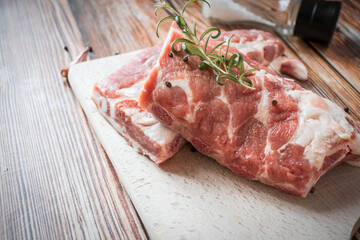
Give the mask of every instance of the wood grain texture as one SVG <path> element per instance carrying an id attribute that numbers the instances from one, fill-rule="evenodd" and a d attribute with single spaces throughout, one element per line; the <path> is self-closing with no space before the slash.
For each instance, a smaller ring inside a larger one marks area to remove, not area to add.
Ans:
<path id="1" fill-rule="evenodd" d="M 360 115 L 360 94 L 336 69 L 333 65 L 323 59 L 314 49 L 309 46 L 309 44 L 298 38 L 294 37 L 287 37 L 286 39 L 287 47 L 287 53 L 291 56 L 302 60 L 309 71 L 310 82 L 299 82 L 304 88 L 312 90 L 322 96 L 331 100 L 344 108 L 346 107 L 350 109 L 349 113 L 355 120 L 360 121 Z"/>
<path id="2" fill-rule="evenodd" d="M 166 13 L 160 10 L 158 18 L 153 16 L 152 0 L 136 0 L 132 1 L 118 0 L 1 0 L 0 5 L 0 193 L 0 236 L 4 238 L 24 239 L 45 238 L 100 238 L 145 239 L 147 236 L 129 198 L 122 188 L 111 164 L 94 134 L 70 88 L 60 77 L 59 70 L 87 46 L 92 46 L 93 51 L 89 58 L 98 58 L 140 49 L 161 43 L 166 36 L 170 21 L 161 24 L 159 40 L 154 33 L 155 25 Z M 302 85 L 334 101 L 343 107 L 349 107 L 350 113 L 356 120 L 360 120 L 359 67 L 360 31 L 358 18 L 359 0 L 344 0 L 343 11 L 340 17 L 339 28 L 331 45 L 327 47 L 292 38 L 283 39 L 286 43 L 286 55 L 281 58 L 292 57 L 300 59 L 309 67 L 311 81 Z M 220 24 L 200 17 L 200 4 L 188 8 L 188 16 L 197 21 L 198 29 L 202 30 L 212 24 L 228 30 L 245 26 Z M 186 0 L 169 0 L 170 4 L 179 10 Z M 280 59 L 271 66 L 274 70 L 278 69 Z M 64 44 L 69 48 L 69 54 L 63 50 Z M 268 30 L 272 30 L 259 26 L 252 26 Z"/>
<path id="3" fill-rule="evenodd" d="M 157 22 L 154 16 L 154 12 L 152 7 L 153 2 L 149 0 L 144 1 L 140 0 L 130 1 L 105 1 L 101 4 L 95 0 L 82 1 L 78 0 L 69 2 L 75 17 L 78 23 L 85 42 L 92 47 L 96 58 L 114 55 L 116 53 L 123 53 L 148 47 L 161 43 L 163 39 L 159 39 L 154 35 L 154 30 Z M 166 28 L 160 30 L 164 38 L 166 35 Z M 165 16 L 165 12 L 161 12 L 158 17 Z M 169 22 L 164 24 L 169 26 Z"/>
<path id="4" fill-rule="evenodd" d="M 315 50 L 324 60 L 329 62 L 349 84 L 351 84 L 356 91 L 360 94 L 360 1 L 352 0 L 344 0 L 341 12 L 337 29 L 330 44 L 328 46 L 310 42 L 309 45 L 313 47 Z"/>
<path id="5" fill-rule="evenodd" d="M 68 84 L 63 82 L 58 70 L 70 61 L 69 55 L 62 48 L 66 44 L 73 53 L 79 52 L 84 46 L 78 29 L 66 1 L 59 2 L 43 0 L 27 2 L 10 0 L 0 2 L 0 176 L 0 239 L 63 239 L 67 238 L 80 239 L 146 239 L 146 235 L 129 198 L 123 190 L 113 168 L 88 124 L 86 119 Z"/>

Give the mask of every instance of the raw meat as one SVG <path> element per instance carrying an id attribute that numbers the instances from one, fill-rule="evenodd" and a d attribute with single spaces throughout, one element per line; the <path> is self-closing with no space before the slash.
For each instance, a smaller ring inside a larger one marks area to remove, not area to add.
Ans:
<path id="1" fill-rule="evenodd" d="M 155 64 L 161 50 L 161 45 L 147 49 L 136 56 L 131 61 L 116 72 L 94 86 L 93 99 L 102 114 L 121 135 L 125 137 L 131 146 L 132 146 L 139 152 L 149 156 L 153 161 L 159 164 L 174 155 L 184 143 L 186 141 L 179 135 L 158 122 L 150 113 L 140 107 L 137 103 L 139 92 L 149 72 Z M 284 49 L 281 42 L 268 33 L 257 30 L 237 30 L 229 32 L 225 32 L 220 40 L 223 41 L 228 36 L 234 35 L 233 39 L 235 43 L 242 42 L 236 46 L 245 50 L 253 49 L 249 53 L 250 57 L 255 57 L 260 62 L 265 64 L 282 54 Z M 259 47 L 258 54 L 253 54 L 255 47 Z M 263 52 L 271 53 L 270 55 Z M 267 57 L 259 57 L 260 55 Z"/>
<path id="2" fill-rule="evenodd" d="M 281 73 L 286 74 L 295 78 L 298 80 L 302 81 L 306 81 L 309 80 L 308 73 L 308 71 L 305 65 L 300 61 L 296 59 L 288 59 L 281 62 L 280 71 Z"/>
<path id="3" fill-rule="evenodd" d="M 248 76 L 254 83 L 255 90 L 250 90 L 230 81 L 224 86 L 218 85 L 215 80 L 215 76 L 211 70 L 198 70 L 199 58 L 192 56 L 185 63 L 182 59 L 184 54 L 178 55 L 174 54 L 173 59 L 168 56 L 171 50 L 170 45 L 174 40 L 183 36 L 181 31 L 173 26 L 169 33 L 157 63 L 150 73 L 139 98 L 139 105 L 148 110 L 160 121 L 180 134 L 201 152 L 213 158 L 236 173 L 247 178 L 257 180 L 292 194 L 305 197 L 312 187 L 320 177 L 343 160 L 346 155 L 350 153 L 355 156 L 360 154 L 360 133 L 358 127 L 342 109 L 332 102 L 304 89 L 296 83 L 286 80 L 274 74 L 265 67 L 244 56 L 245 69 L 254 68 L 261 69 Z M 236 48 L 230 48 L 230 52 L 238 52 Z"/>
<path id="4" fill-rule="evenodd" d="M 110 123 L 128 142 L 132 146 L 139 152 L 150 157 L 155 163 L 159 164 L 174 155 L 185 142 L 185 141 L 180 135 L 161 124 L 148 112 L 138 106 L 137 99 L 145 79 L 152 68 L 155 64 L 161 49 L 161 45 L 144 50 L 136 56 L 120 69 L 116 72 L 94 86 L 93 99 L 102 114 Z"/>
<path id="5" fill-rule="evenodd" d="M 284 47 L 280 39 L 276 38 L 270 33 L 255 29 L 249 30 L 235 30 L 223 33 L 217 40 L 220 41 L 227 40 L 230 36 L 234 35 L 231 40 L 231 44 L 230 45 L 235 47 L 239 51 L 246 55 L 248 57 L 266 66 L 270 64 L 273 60 L 279 56 L 284 53 Z"/>

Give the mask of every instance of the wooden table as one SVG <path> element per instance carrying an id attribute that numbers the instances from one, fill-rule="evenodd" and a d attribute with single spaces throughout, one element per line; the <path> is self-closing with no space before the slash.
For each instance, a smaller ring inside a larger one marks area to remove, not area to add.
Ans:
<path id="1" fill-rule="evenodd" d="M 89 124 L 69 85 L 60 75 L 59 69 L 70 62 L 72 58 L 87 46 L 92 46 L 93 52 L 89 55 L 92 59 L 149 47 L 162 42 L 170 23 L 163 24 L 160 29 L 160 40 L 154 35 L 154 28 L 159 18 L 154 17 L 152 6 L 155 1 L 95 0 L 82 1 L 54 0 L 1 0 L 0 5 L 0 189 L 0 237 L 6 239 L 97 238 L 122 239 L 148 239 L 147 234 L 129 198 L 121 185 L 107 156 Z M 301 58 L 309 68 L 311 81 L 302 85 L 334 101 L 341 106 L 349 109 L 349 113 L 359 122 L 360 115 L 360 2 L 356 0 L 344 0 L 339 23 L 333 40 L 329 46 L 306 42 L 295 37 L 283 39 L 286 45 L 285 57 Z M 187 10 L 197 22 L 199 31 L 212 24 L 225 29 L 232 29 L 242 27 L 238 25 L 223 25 L 202 19 L 200 13 L 200 4 Z M 178 10 L 185 4 L 183 0 L 168 1 Z M 279 60 L 272 65 L 273 70 L 278 68 Z M 164 11 L 159 11 L 159 17 L 165 16 Z M 64 50 L 65 45 L 69 51 Z"/>

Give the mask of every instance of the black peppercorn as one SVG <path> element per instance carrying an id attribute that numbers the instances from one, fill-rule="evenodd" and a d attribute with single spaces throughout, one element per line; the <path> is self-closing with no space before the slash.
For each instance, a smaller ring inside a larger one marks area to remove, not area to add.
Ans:
<path id="1" fill-rule="evenodd" d="M 171 57 L 173 57 L 173 53 L 171 52 L 169 53 L 169 57 L 173 58 Z"/>
<path id="2" fill-rule="evenodd" d="M 185 56 L 183 59 L 184 62 L 187 62 L 188 60 L 188 56 Z"/>
<path id="3" fill-rule="evenodd" d="M 67 46 L 64 46 L 64 49 L 67 53 L 69 51 Z"/>
<path id="4" fill-rule="evenodd" d="M 350 111 L 348 107 L 345 107 L 344 110 L 346 113 L 350 113 L 348 112 Z"/>
<path id="5" fill-rule="evenodd" d="M 166 81 L 165 83 L 166 87 L 171 87 L 172 86 L 170 82 Z"/>
<path id="6" fill-rule="evenodd" d="M 274 99 L 272 102 L 272 105 L 277 105 L 278 101 L 277 103 L 277 100 Z"/>

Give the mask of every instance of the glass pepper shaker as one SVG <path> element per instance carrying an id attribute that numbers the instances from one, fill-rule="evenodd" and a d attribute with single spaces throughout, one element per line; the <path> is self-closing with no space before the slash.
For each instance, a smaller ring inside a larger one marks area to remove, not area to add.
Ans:
<path id="1" fill-rule="evenodd" d="M 207 0 L 211 4 L 211 8 L 206 4 L 203 3 L 202 10 L 203 17 L 211 18 L 226 23 L 236 22 L 249 23 L 261 23 L 272 27 L 281 35 L 285 36 L 294 35 L 307 40 L 328 43 L 331 41 L 337 22 L 340 12 L 342 3 L 338 1 L 310 0 L 264 0 L 260 1 L 246 0 Z"/>

